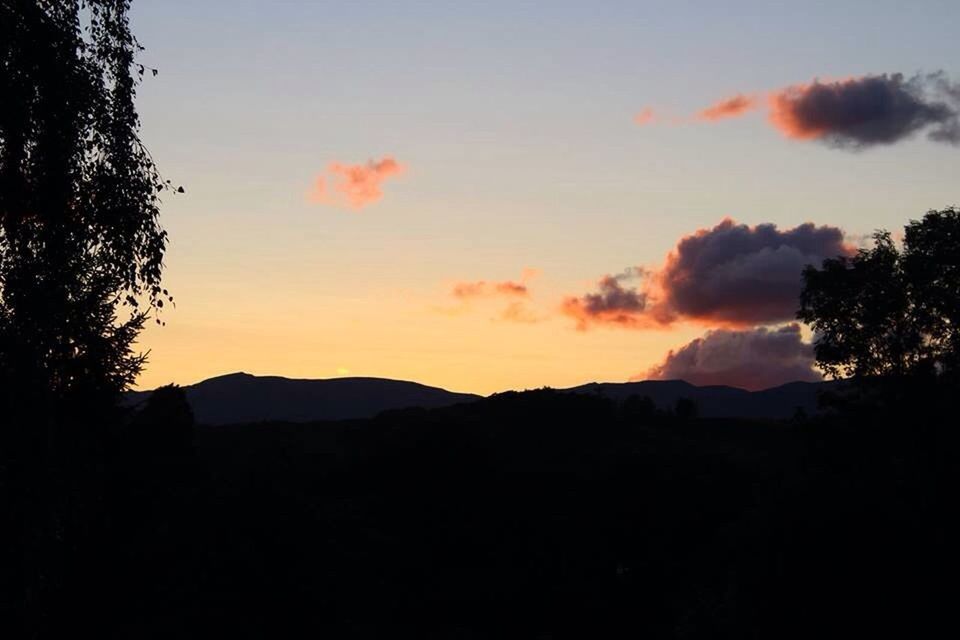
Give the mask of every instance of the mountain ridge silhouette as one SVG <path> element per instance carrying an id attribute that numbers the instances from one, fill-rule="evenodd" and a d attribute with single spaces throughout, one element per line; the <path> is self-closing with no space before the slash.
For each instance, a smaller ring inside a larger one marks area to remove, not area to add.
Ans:
<path id="1" fill-rule="evenodd" d="M 414 382 L 371 377 L 349 377 L 322 379 L 298 379 L 279 376 L 256 376 L 242 371 L 214 377 L 183 387 L 198 423 L 211 425 L 273 421 L 300 422 L 370 418 L 386 410 L 412 407 L 435 408 L 478 399 L 478 395 L 452 392 Z M 153 390 L 131 392 L 126 399 L 128 404 L 140 404 Z"/>
<path id="2" fill-rule="evenodd" d="M 242 371 L 213 377 L 183 387 L 199 424 L 218 425 L 274 421 L 281 422 L 305 422 L 370 418 L 384 411 L 417 407 L 430 409 L 483 399 L 482 395 L 456 392 L 415 382 L 374 377 L 347 377 L 318 379 L 259 376 Z M 759 391 L 751 391 L 729 386 L 697 386 L 681 380 L 649 380 L 623 383 L 595 382 L 558 390 L 562 392 L 598 395 L 619 403 L 632 396 L 649 397 L 660 410 L 671 410 L 680 398 L 688 398 L 696 403 L 702 417 L 730 418 L 785 419 L 794 416 L 799 409 L 810 416 L 817 412 L 819 393 L 836 385 L 832 382 L 793 382 Z M 152 390 L 128 392 L 124 404 L 137 406 L 148 397 Z"/>

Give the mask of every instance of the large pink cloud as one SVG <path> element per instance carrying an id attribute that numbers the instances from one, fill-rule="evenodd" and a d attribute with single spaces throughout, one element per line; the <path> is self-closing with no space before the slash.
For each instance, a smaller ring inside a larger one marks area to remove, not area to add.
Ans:
<path id="1" fill-rule="evenodd" d="M 336 162 L 329 164 L 326 175 L 317 176 L 313 189 L 308 196 L 309 200 L 314 203 L 339 205 L 359 209 L 369 204 L 379 201 L 383 196 L 381 185 L 388 178 L 402 173 L 406 168 L 389 155 L 379 160 L 370 160 L 366 164 L 348 165 Z"/>
<path id="2" fill-rule="evenodd" d="M 927 128 L 930 140 L 957 144 L 960 140 L 960 96 L 955 85 L 950 84 L 943 74 L 916 75 L 906 80 L 901 73 L 863 76 L 862 77 L 830 82 L 815 82 L 791 86 L 769 95 L 769 119 L 772 125 L 787 137 L 800 140 L 820 139 L 834 146 L 856 148 L 895 143 Z"/>
<path id="3" fill-rule="evenodd" d="M 668 325 L 677 321 L 692 321 L 711 326 L 739 327 L 788 321 L 794 318 L 798 305 L 803 267 L 810 264 L 819 266 L 825 258 L 851 254 L 854 248 L 845 243 L 843 231 L 839 228 L 808 223 L 782 231 L 772 224 L 749 226 L 727 218 L 712 228 L 699 230 L 681 239 L 660 268 L 645 272 L 634 268 L 619 276 L 606 276 L 600 282 L 598 292 L 565 299 L 562 312 L 578 321 L 576 327 L 581 330 L 596 326 L 615 326 L 638 329 Z M 637 285 L 624 284 L 637 278 Z"/>
<path id="4" fill-rule="evenodd" d="M 634 379 L 680 379 L 696 385 L 726 385 L 752 390 L 764 389 L 795 381 L 819 381 L 823 377 L 814 367 L 813 346 L 802 339 L 800 325 L 793 323 L 777 329 L 757 328 L 742 330 L 719 329 L 711 331 L 676 350 L 670 351 L 662 362 Z"/>
<path id="5" fill-rule="evenodd" d="M 924 130 L 930 140 L 956 145 L 960 142 L 960 85 L 953 83 L 942 71 L 928 74 L 917 74 L 909 78 L 899 73 L 883 74 L 797 84 L 768 93 L 763 101 L 756 95 L 738 94 L 720 101 L 700 111 L 693 119 L 710 122 L 743 115 L 757 109 L 766 108 L 769 123 L 787 138 L 798 140 L 816 140 L 837 148 L 856 149 L 895 143 L 909 138 Z"/>

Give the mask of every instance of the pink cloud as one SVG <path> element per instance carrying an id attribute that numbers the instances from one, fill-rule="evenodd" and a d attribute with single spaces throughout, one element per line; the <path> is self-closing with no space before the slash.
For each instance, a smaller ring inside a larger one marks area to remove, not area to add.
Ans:
<path id="1" fill-rule="evenodd" d="M 530 308 L 527 303 L 531 293 L 527 282 L 540 276 L 540 270 L 528 267 L 522 270 L 519 281 L 512 280 L 494 281 L 479 280 L 473 281 L 465 281 L 454 283 L 450 291 L 452 296 L 461 301 L 460 311 L 468 309 L 472 300 L 484 299 L 509 300 L 508 304 L 495 319 L 528 324 L 538 322 L 543 319 Z"/>
<path id="2" fill-rule="evenodd" d="M 634 123 L 639 126 L 644 126 L 653 123 L 656 118 L 656 114 L 653 109 L 649 107 L 646 107 L 634 116 Z"/>
<path id="3" fill-rule="evenodd" d="M 510 297 L 523 297 L 527 296 L 529 292 L 527 286 L 524 284 L 511 281 L 493 282 L 482 281 L 464 282 L 454 284 L 452 291 L 453 296 L 461 299 L 465 299 L 500 295 Z"/>
<path id="4" fill-rule="evenodd" d="M 496 296 L 517 297 L 527 297 L 530 293 L 527 283 L 540 275 L 541 271 L 531 267 L 527 267 L 522 270 L 519 282 L 510 280 L 500 281 L 488 281 L 484 280 L 457 282 L 453 286 L 451 292 L 453 296 L 462 299 Z"/>
<path id="5" fill-rule="evenodd" d="M 315 180 L 313 189 L 308 195 L 308 200 L 313 203 L 346 206 L 357 209 L 378 201 L 383 197 L 382 184 L 388 178 L 401 174 L 407 168 L 391 157 L 387 156 L 377 161 L 371 160 L 365 164 L 347 165 L 336 162 L 329 164 L 326 175 L 319 175 Z"/>
<path id="6" fill-rule="evenodd" d="M 760 101 L 754 96 L 739 94 L 737 96 L 722 100 L 704 109 L 697 114 L 696 119 L 703 121 L 715 121 L 742 116 L 747 113 L 760 107 Z"/>

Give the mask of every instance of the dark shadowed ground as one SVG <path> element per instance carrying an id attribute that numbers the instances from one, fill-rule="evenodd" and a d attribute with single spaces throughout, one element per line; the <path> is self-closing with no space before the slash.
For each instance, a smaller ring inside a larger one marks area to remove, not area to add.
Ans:
<path id="1" fill-rule="evenodd" d="M 505 394 L 469 404 L 433 410 L 405 410 L 362 421 L 205 427 L 167 447 L 155 446 L 164 435 L 131 436 L 117 449 L 115 541 L 109 555 L 106 626 L 118 637 L 142 638 L 205 635 L 253 637 L 395 637 L 402 628 L 427 638 L 771 638 L 861 637 L 881 631 L 923 638 L 949 617 L 954 597 L 945 580 L 947 477 L 955 458 L 953 430 L 930 421 L 908 425 L 679 419 L 593 397 L 540 391 Z"/>

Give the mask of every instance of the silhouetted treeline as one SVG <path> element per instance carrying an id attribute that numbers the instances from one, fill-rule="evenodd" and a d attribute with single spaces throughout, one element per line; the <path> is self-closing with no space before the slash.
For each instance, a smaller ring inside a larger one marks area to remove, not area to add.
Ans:
<path id="1" fill-rule="evenodd" d="M 506 394 L 444 409 L 392 411 L 373 420 L 308 424 L 262 424 L 194 428 L 181 394 L 172 388 L 157 396 L 113 441 L 111 511 L 115 517 L 109 569 L 99 576 L 106 601 L 101 630 L 115 637 L 187 637 L 208 634 L 261 637 L 327 633 L 329 637 L 386 637 L 408 628 L 420 637 L 575 638 L 591 637 L 726 638 L 862 637 L 882 630 L 921 638 L 948 617 L 950 592 L 941 589 L 947 551 L 948 478 L 956 459 L 954 430 L 934 407 L 903 407 L 902 422 L 860 421 L 855 414 L 782 422 L 695 419 L 690 406 L 659 413 L 638 397 L 619 405 L 594 397 L 539 391 Z"/>

